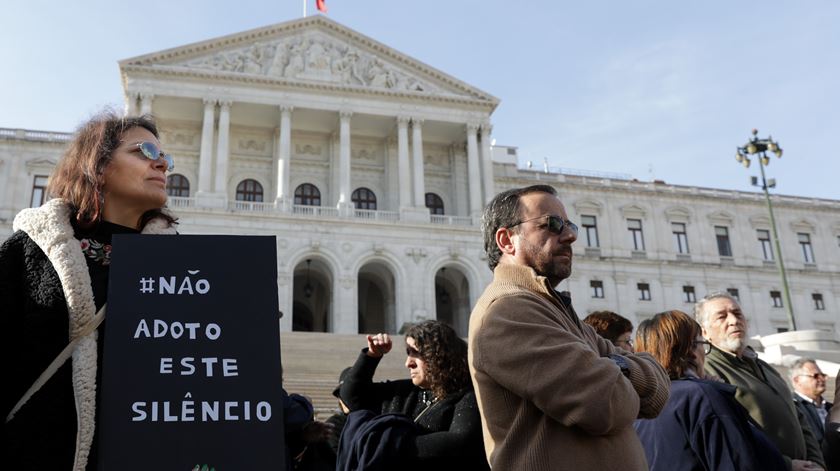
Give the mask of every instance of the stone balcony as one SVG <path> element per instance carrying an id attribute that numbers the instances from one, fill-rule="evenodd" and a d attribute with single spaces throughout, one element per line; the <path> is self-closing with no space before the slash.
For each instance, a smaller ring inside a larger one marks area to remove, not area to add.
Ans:
<path id="1" fill-rule="evenodd" d="M 478 227 L 479 223 L 478 219 L 466 216 L 442 215 L 427 215 L 418 219 L 416 212 L 407 214 L 399 211 L 367 210 L 350 208 L 346 209 L 324 206 L 293 205 L 286 207 L 269 202 L 227 201 L 226 211 L 238 213 L 251 213 L 310 219 L 316 219 L 351 220 L 355 222 L 399 223 L 422 223 L 474 229 Z M 168 197 L 168 207 L 176 210 L 218 211 L 218 208 L 208 208 L 197 204 L 196 197 Z"/>

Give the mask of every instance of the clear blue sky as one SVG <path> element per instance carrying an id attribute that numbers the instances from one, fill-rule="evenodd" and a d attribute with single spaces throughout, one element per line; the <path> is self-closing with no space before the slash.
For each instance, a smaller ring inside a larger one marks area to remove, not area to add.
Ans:
<path id="1" fill-rule="evenodd" d="M 546 156 L 552 166 L 625 173 L 643 180 L 664 179 L 669 183 L 749 190 L 749 176 L 758 173 L 754 165 L 749 172 L 734 161 L 735 146 L 745 143 L 753 126 L 777 139 L 785 150 L 784 158 L 772 162 L 768 172 L 779 181 L 778 193 L 840 199 L 840 1 L 625 1 L 399 0 L 327 0 L 330 18 L 495 95 L 503 101 L 493 116 L 496 143 L 520 147 L 520 157 L 540 165 Z M 4 0 L 0 24 L 0 127 L 72 131 L 79 122 L 106 104 L 123 105 L 117 60 L 302 17 L 301 0 L 207 0 L 85 1 Z M 309 13 L 315 13 L 315 0 L 310 0 Z"/>

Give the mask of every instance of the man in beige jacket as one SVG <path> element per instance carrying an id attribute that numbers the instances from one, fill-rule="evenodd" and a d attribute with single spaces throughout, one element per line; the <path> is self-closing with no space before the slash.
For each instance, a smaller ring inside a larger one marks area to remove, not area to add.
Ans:
<path id="1" fill-rule="evenodd" d="M 593 329 L 579 320 L 568 297 L 554 290 L 555 286 L 571 274 L 572 245 L 576 239 L 577 227 L 568 220 L 565 209 L 551 186 L 539 185 L 502 192 L 485 207 L 482 225 L 485 249 L 494 277 L 472 312 L 469 333 L 469 364 L 481 414 L 486 454 L 492 468 L 504 470 L 647 470 L 645 455 L 632 426 L 637 417 L 654 418 L 668 400 L 670 382 L 666 373 L 647 353 L 634 354 L 616 347 L 596 334 Z"/>

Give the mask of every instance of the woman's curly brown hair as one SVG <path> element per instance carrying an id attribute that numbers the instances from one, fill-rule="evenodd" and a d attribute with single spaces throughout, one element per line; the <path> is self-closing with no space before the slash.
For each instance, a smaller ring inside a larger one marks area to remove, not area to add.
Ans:
<path id="1" fill-rule="evenodd" d="M 426 363 L 428 375 L 432 393 L 439 399 L 443 399 L 448 395 L 459 391 L 470 386 L 471 382 L 467 360 L 467 345 L 450 326 L 439 321 L 430 320 L 414 325 L 404 335 L 413 339 L 420 355 Z"/>
<path id="2" fill-rule="evenodd" d="M 94 227 L 101 222 L 104 211 L 102 189 L 104 182 L 104 171 L 112 159 L 113 153 L 119 146 L 124 133 L 133 128 L 142 127 L 159 139 L 159 133 L 153 118 L 148 115 L 133 117 L 123 117 L 111 110 L 105 110 L 81 125 L 58 163 L 49 180 L 47 192 L 53 198 L 62 198 L 72 207 L 77 223 L 84 228 Z M 140 228 L 153 219 L 159 217 L 165 219 L 170 225 L 175 223 L 175 219 L 160 207 L 143 213 L 138 224 Z"/>

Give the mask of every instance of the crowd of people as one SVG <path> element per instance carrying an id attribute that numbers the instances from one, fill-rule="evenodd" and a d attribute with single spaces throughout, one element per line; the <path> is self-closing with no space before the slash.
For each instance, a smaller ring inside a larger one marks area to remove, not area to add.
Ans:
<path id="1" fill-rule="evenodd" d="M 676 310 L 656 314 L 633 330 L 632 322 L 616 313 L 600 310 L 580 320 L 569 294 L 554 289 L 572 273 L 572 248 L 578 234 L 553 186 L 538 185 L 501 192 L 485 208 L 482 221 L 484 248 L 493 279 L 472 310 L 467 343 L 445 322 L 423 321 L 405 331 L 406 379 L 376 382 L 372 379 L 382 358 L 392 352 L 396 342 L 388 333 L 371 333 L 354 363 L 341 372 L 334 394 L 341 410 L 324 422 L 316 420 L 309 399 L 282 391 L 287 468 L 312 471 L 381 469 L 500 470 L 840 470 L 840 409 L 824 398 L 827 377 L 813 358 L 802 358 L 791 366 L 789 382 L 748 347 L 748 317 L 730 294 L 711 293 L 696 304 L 693 316 Z M 150 117 L 123 117 L 107 112 L 82 125 L 57 166 L 47 189 L 52 199 L 39 208 L 23 210 L 14 220 L 15 233 L 0 246 L 0 298 L 6 310 L 2 347 L 8 362 L 3 398 L 3 465 L 9 469 L 96 469 L 100 444 L 96 424 L 104 329 L 100 328 L 106 305 L 111 236 L 123 233 L 173 234 L 178 224 L 166 206 L 166 174 L 175 161 L 161 149 L 158 130 Z"/>

